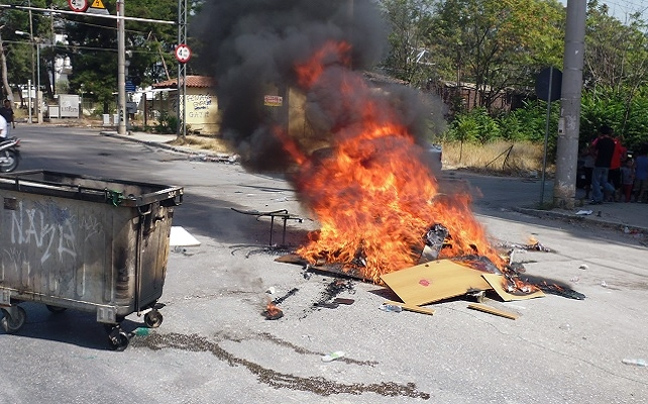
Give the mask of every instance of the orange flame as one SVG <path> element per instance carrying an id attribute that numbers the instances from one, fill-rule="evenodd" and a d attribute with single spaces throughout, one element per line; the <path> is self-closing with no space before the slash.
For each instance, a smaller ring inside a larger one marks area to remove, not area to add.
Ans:
<path id="1" fill-rule="evenodd" d="M 334 85 L 345 111 L 357 118 L 340 128 L 335 128 L 329 155 L 306 159 L 298 145 L 285 134 L 278 136 L 297 164 L 296 187 L 306 205 L 312 210 L 321 224 L 321 229 L 310 234 L 310 241 L 296 252 L 313 264 L 317 262 L 340 263 L 346 268 L 360 270 L 365 278 L 380 282 L 380 275 L 408 267 L 417 263 L 424 245 L 423 237 L 432 224 L 440 223 L 448 229 L 452 239 L 451 246 L 442 250 L 439 258 L 443 258 L 478 253 L 489 258 L 501 269 L 506 263 L 490 245 L 483 227 L 476 221 L 469 207 L 471 201 L 468 195 L 444 195 L 439 193 L 438 184 L 432 172 L 422 159 L 424 151 L 415 144 L 415 140 L 384 96 L 379 96 L 369 88 L 362 76 L 347 69 L 339 69 L 344 76 L 328 83 L 325 71 L 330 63 L 347 63 L 350 46 L 345 43 L 334 44 L 329 42 L 308 61 L 295 67 L 299 83 L 305 91 L 315 86 L 330 89 Z"/>

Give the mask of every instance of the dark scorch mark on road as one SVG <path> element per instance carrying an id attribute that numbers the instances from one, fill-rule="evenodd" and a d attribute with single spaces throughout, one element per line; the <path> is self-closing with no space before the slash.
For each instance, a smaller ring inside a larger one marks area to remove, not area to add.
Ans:
<path id="1" fill-rule="evenodd" d="M 225 361 L 231 366 L 243 366 L 256 376 L 260 382 L 275 388 L 286 388 L 299 391 L 307 391 L 322 396 L 328 396 L 336 394 L 348 394 L 359 395 L 365 393 L 373 393 L 389 397 L 403 396 L 428 400 L 431 394 L 418 391 L 414 383 L 408 383 L 404 385 L 391 382 L 368 384 L 353 383 L 349 384 L 340 383 L 328 380 L 322 377 L 301 377 L 268 369 L 250 361 L 235 356 L 228 352 L 217 344 L 204 337 L 195 334 L 189 335 L 171 333 L 169 334 L 152 334 L 142 338 L 134 338 L 131 342 L 131 347 L 142 347 L 157 350 L 172 348 L 192 352 L 208 352 L 221 360 Z"/>

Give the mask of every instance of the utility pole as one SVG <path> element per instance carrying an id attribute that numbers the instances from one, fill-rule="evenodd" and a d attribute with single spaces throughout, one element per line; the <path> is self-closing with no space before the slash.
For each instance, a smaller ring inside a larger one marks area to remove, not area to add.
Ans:
<path id="1" fill-rule="evenodd" d="M 124 0 L 117 0 L 117 24 L 118 32 L 117 36 L 118 46 L 118 80 L 117 84 L 118 88 L 118 115 L 119 119 L 118 128 L 118 135 L 126 135 L 126 99 L 125 66 L 125 21 Z"/>
<path id="2" fill-rule="evenodd" d="M 556 175 L 554 183 L 554 206 L 561 208 L 573 208 L 575 203 L 577 162 L 583 76 L 584 50 L 587 0 L 567 0 L 567 14 L 562 88 L 561 113 L 558 130 L 556 168 Z"/>
<path id="3" fill-rule="evenodd" d="M 31 60 L 32 78 L 31 83 L 35 85 L 36 81 L 35 70 L 34 47 L 33 21 L 32 11 L 30 9 L 28 14 L 29 18 L 29 25 L 30 31 L 29 33 L 31 45 Z M 30 83 L 28 91 L 29 115 L 29 123 L 32 124 L 33 123 L 32 116 L 32 108 L 31 85 Z M 33 109 L 37 115 L 38 107 L 38 88 L 36 88 L 35 96 L 36 100 L 36 104 Z M 31 7 L 31 0 L 28 1 L 28 6 Z"/>
<path id="4" fill-rule="evenodd" d="M 52 12 L 50 16 L 51 46 L 51 62 L 50 60 L 51 65 L 52 75 L 50 91 L 50 96 L 53 97 L 56 93 L 56 86 L 55 82 L 56 78 L 55 74 L 55 67 L 56 51 L 55 53 L 56 45 L 56 36 L 54 26 L 54 13 Z M 48 6 L 52 9 L 52 0 L 49 0 Z"/>
<path id="5" fill-rule="evenodd" d="M 177 99 L 177 111 L 178 123 L 177 136 L 184 139 L 186 136 L 186 131 L 187 127 L 186 122 L 186 63 L 178 63 Z M 178 0 L 178 45 L 186 44 L 187 36 L 187 0 Z"/>

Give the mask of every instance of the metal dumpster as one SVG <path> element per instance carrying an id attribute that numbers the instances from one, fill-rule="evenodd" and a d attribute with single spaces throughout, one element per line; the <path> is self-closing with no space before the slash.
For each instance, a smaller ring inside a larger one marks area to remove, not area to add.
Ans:
<path id="1" fill-rule="evenodd" d="M 106 325 L 110 342 L 115 349 L 124 350 L 128 344 L 128 336 L 119 326 L 124 317 L 134 312 L 144 316 L 145 325 L 156 328 L 163 322 L 156 303 L 162 294 L 169 251 L 169 238 L 175 206 L 182 204 L 183 188 L 134 182 L 102 179 L 84 176 L 39 170 L 18 172 L 0 176 L 0 198 L 3 204 L 0 220 L 0 308 L 4 314 L 0 324 L 6 332 L 17 332 L 26 320 L 25 310 L 16 304 L 29 301 L 43 303 L 53 312 L 74 309 L 96 314 L 97 321 Z"/>

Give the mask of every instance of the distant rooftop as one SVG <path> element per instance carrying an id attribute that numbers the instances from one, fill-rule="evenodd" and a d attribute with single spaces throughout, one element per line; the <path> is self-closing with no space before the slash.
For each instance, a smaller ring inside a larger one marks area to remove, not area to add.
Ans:
<path id="1" fill-rule="evenodd" d="M 214 87 L 216 83 L 214 79 L 208 76 L 188 75 L 186 85 L 190 88 L 209 88 Z M 177 78 L 173 78 L 175 79 L 168 80 L 153 84 L 152 87 L 157 89 L 164 88 L 176 88 L 178 82 Z"/>

